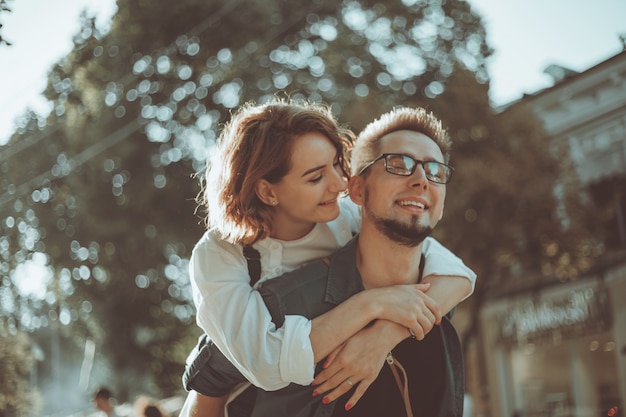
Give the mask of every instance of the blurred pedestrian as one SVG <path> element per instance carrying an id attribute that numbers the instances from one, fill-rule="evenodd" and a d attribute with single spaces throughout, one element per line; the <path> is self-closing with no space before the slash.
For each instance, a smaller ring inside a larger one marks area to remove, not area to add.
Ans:
<path id="1" fill-rule="evenodd" d="M 101 387 L 94 395 L 93 400 L 95 405 L 100 411 L 104 412 L 107 417 L 120 417 L 115 410 L 116 402 L 115 398 L 113 397 L 112 393 L 109 389 L 105 387 Z"/>
<path id="2" fill-rule="evenodd" d="M 163 409 L 158 400 L 144 396 L 139 396 L 136 401 L 133 408 L 137 417 L 168 417 L 168 413 Z"/>
<path id="3" fill-rule="evenodd" d="M 165 415 L 159 407 L 155 405 L 148 405 L 144 408 L 143 413 L 143 417 L 164 417 Z"/>

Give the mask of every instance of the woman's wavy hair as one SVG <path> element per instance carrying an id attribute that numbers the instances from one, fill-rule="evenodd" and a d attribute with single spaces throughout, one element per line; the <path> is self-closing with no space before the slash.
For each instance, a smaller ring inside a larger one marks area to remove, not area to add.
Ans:
<path id="1" fill-rule="evenodd" d="M 260 200 L 255 191 L 255 186 L 259 180 L 264 179 L 271 183 L 277 183 L 291 170 L 291 157 L 294 140 L 306 133 L 319 132 L 330 140 L 336 149 L 339 161 L 346 178 L 349 176 L 349 153 L 354 137 L 353 132 L 339 125 L 330 108 L 325 105 L 276 98 L 265 104 L 246 103 L 239 108 L 225 126 L 218 139 L 212 156 L 207 163 L 205 182 L 198 199 L 207 212 L 205 220 L 207 228 L 218 232 L 221 238 L 234 244 L 251 244 L 268 236 L 271 228 L 271 208 Z"/>

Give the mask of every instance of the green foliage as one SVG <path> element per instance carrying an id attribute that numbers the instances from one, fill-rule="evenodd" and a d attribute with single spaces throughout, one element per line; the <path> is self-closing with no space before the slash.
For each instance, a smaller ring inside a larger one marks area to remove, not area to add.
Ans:
<path id="1" fill-rule="evenodd" d="M 4 323 L 0 323 L 0 385 L 2 389 L 0 393 L 0 417 L 24 417 L 38 414 L 41 407 L 39 395 L 29 385 L 30 375 L 33 364 L 33 358 L 30 349 L 28 336 L 23 332 L 9 333 Z"/>

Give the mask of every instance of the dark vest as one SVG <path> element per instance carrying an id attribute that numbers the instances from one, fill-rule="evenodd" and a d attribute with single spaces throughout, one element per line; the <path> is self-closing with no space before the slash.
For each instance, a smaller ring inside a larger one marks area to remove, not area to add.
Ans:
<path id="1" fill-rule="evenodd" d="M 277 326 L 281 326 L 285 315 L 302 315 L 309 318 L 314 318 L 326 312 L 363 289 L 361 278 L 355 264 L 356 254 L 356 239 L 353 240 L 331 256 L 329 265 L 324 261 L 315 261 L 294 272 L 265 282 L 259 289 Z M 464 371 L 461 344 L 449 317 L 445 317 L 440 326 L 434 327 L 427 337 L 428 343 L 407 339 L 394 349 L 394 356 L 398 355 L 404 365 L 412 363 L 411 348 L 418 354 L 429 355 L 429 350 L 437 357 L 441 359 L 439 366 L 432 369 L 433 380 L 438 380 L 437 398 L 421 398 L 419 392 L 411 390 L 411 386 L 417 386 L 421 383 L 429 384 L 431 380 L 420 372 L 415 366 L 420 366 L 418 361 L 414 363 L 413 372 L 408 368 L 410 394 L 416 415 L 422 415 L 418 410 L 425 410 L 429 417 L 461 417 L 463 409 L 464 379 Z M 320 398 L 311 396 L 313 388 L 292 384 L 285 388 L 272 392 L 258 391 L 253 417 L 278 416 L 292 417 L 327 416 L 333 415 L 335 405 L 343 406 L 349 397 L 345 395 L 331 404 L 323 405 Z M 389 375 L 389 382 L 377 391 L 373 384 L 361 400 L 365 403 L 367 395 L 372 396 L 372 403 L 376 403 L 380 398 L 387 398 L 389 392 L 397 396 L 399 406 L 401 401 L 397 387 Z M 358 414 L 357 405 L 346 414 L 353 417 L 369 415 L 365 412 Z M 378 378 L 383 378 L 386 364 Z M 424 400 L 429 400 L 429 407 L 424 407 Z"/>

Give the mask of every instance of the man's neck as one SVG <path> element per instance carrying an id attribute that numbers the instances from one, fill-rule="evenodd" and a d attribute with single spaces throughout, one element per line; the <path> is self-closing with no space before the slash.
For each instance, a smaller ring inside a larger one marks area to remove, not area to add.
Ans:
<path id="1" fill-rule="evenodd" d="M 410 247 L 396 243 L 374 229 L 364 228 L 359 235 L 357 245 L 357 267 L 361 275 L 365 288 L 370 288 L 404 284 L 416 284 L 419 278 L 419 269 L 423 242 L 415 247 Z"/>

